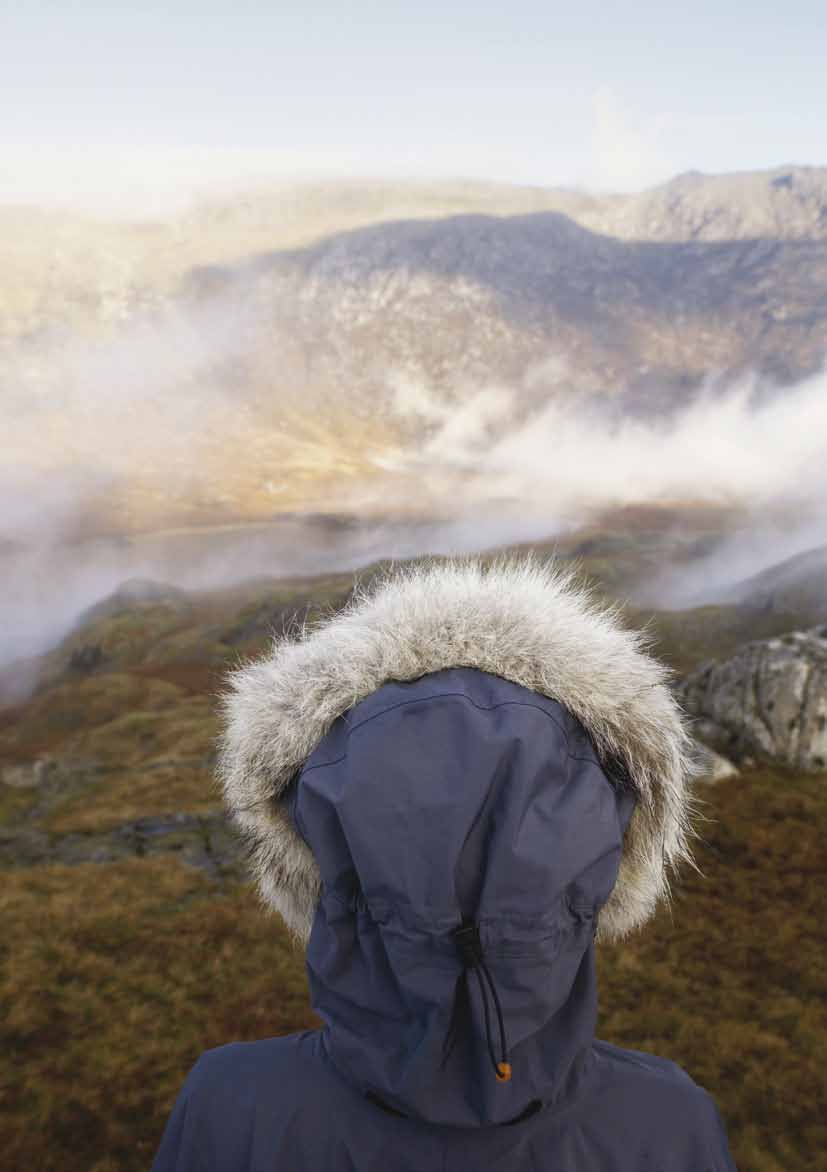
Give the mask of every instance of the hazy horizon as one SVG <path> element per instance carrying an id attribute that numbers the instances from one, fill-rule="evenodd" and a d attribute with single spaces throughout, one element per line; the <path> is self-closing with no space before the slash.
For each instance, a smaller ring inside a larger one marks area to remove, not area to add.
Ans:
<path id="1" fill-rule="evenodd" d="M 687 174 L 715 178 L 827 167 L 827 163 L 783 159 L 761 168 L 705 172 L 695 167 L 667 174 L 649 183 L 602 185 L 583 181 L 531 183 L 484 175 L 445 172 L 423 175 L 388 172 L 334 170 L 291 167 L 265 152 L 234 153 L 185 151 L 161 151 L 71 150 L 64 155 L 43 150 L 16 152 L 13 148 L 3 150 L 0 159 L 0 208 L 36 210 L 56 214 L 67 213 L 114 221 L 160 221 L 236 197 L 253 197 L 312 188 L 345 191 L 358 188 L 405 188 L 438 191 L 558 191 L 591 197 L 629 196 L 653 191 Z"/>
<path id="2" fill-rule="evenodd" d="M 415 10 L 395 1 L 354 0 L 345 11 L 332 0 L 315 0 L 301 9 L 207 0 L 106 8 L 86 0 L 65 9 L 43 0 L 23 6 L 0 6 L 0 94 L 6 118 L 0 120 L 0 201 L 163 214 L 199 192 L 280 179 L 350 177 L 498 182 L 602 192 L 640 191 L 691 170 L 714 174 L 827 163 L 822 126 L 827 107 L 820 8 L 813 0 L 790 0 L 782 23 L 767 0 L 752 5 L 748 17 L 707 0 L 667 16 L 655 1 L 609 10 L 591 0 L 563 11 L 526 0 L 508 6 L 461 1 L 450 8 L 425 0 Z"/>

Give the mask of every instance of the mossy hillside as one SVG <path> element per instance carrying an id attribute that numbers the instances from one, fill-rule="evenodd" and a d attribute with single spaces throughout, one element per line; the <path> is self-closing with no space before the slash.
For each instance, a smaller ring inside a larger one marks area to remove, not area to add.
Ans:
<path id="1" fill-rule="evenodd" d="M 0 815 L 13 822 L 31 812 L 42 826 L 54 832 L 97 831 L 140 817 L 185 811 L 203 813 L 220 807 L 212 773 L 219 728 L 216 701 L 227 670 L 264 650 L 271 639 L 342 605 L 354 583 L 351 574 L 314 582 L 303 579 L 274 586 L 269 582 L 193 598 L 189 605 L 176 604 L 174 629 L 158 618 L 158 607 L 141 606 L 93 615 L 45 658 L 37 689 L 27 702 L 0 711 L 0 768 L 42 762 L 58 767 L 49 786 L 22 790 L 0 785 Z"/>
<path id="2" fill-rule="evenodd" d="M 176 860 L 158 858 L 78 867 L 49 866 L 5 873 L 0 897 L 3 921 L 0 998 L 7 1009 L 0 1048 L 0 1129 L 9 1166 L 91 1172 L 146 1169 L 183 1076 L 203 1049 L 229 1041 L 272 1036 L 312 1026 L 302 957 L 246 884 L 217 884 Z M 827 937 L 819 902 L 827 876 L 827 811 L 822 778 L 762 770 L 705 791 L 703 840 L 695 845 L 701 876 L 689 868 L 675 888 L 673 899 L 642 932 L 621 944 L 602 947 L 599 954 L 601 1009 L 598 1036 L 674 1059 L 714 1095 L 726 1120 L 737 1167 L 754 1172 L 823 1172 L 827 1167 L 826 1095 L 823 1073 L 827 1059 L 827 977 L 822 963 Z"/>
<path id="3" fill-rule="evenodd" d="M 176 590 L 173 603 L 118 605 L 104 601 L 43 661 L 43 676 L 29 701 L 0 711 L 0 767 L 44 761 L 60 766 L 47 789 L 24 791 L 0 785 L 0 816 L 14 820 L 32 809 L 42 824 L 55 832 L 98 830 L 144 816 L 165 815 L 181 810 L 203 813 L 218 808 L 219 798 L 212 778 L 218 729 L 217 700 L 228 670 L 264 652 L 273 637 L 290 634 L 339 608 L 350 598 L 355 576 L 345 574 L 275 583 L 272 579 L 186 599 Z M 627 622 L 650 631 L 653 650 L 682 674 L 705 660 L 728 654 L 741 642 L 791 629 L 794 616 L 747 612 L 732 606 L 704 607 L 682 612 L 636 610 L 625 606 Z M 608 590 L 579 553 L 575 560 L 600 593 Z M 387 563 L 379 562 L 358 574 L 364 584 Z"/>
<path id="4" fill-rule="evenodd" d="M 61 1172 L 122 1172 L 149 1168 L 165 1114 L 183 1076 L 202 1050 L 233 1038 L 275 1035 L 312 1024 L 302 964 L 276 923 L 265 921 L 249 889 L 225 890 L 178 861 L 145 858 L 104 865 L 50 866 L 6 873 L 2 889 L 2 1001 L 7 1007 L 0 1050 L 0 1122 L 5 1167 L 51 1169 Z"/>
<path id="5" fill-rule="evenodd" d="M 0 1132 L 9 1166 L 91 1172 L 147 1167 L 180 1080 L 204 1047 L 287 1032 L 310 1025 L 302 958 L 232 870 L 213 878 L 171 851 L 167 855 L 70 866 L 20 862 L 3 874 L 0 1001 L 6 1008 L 0 1041 Z M 738 1167 L 763 1172 L 827 1171 L 824 1080 L 827 1038 L 823 965 L 827 933 L 817 902 L 824 887 L 827 802 L 824 777 L 801 777 L 778 770 L 753 770 L 701 793 L 708 803 L 697 852 L 703 876 L 687 871 L 671 903 L 638 937 L 601 951 L 602 1038 L 672 1057 L 714 1094 L 728 1125 Z M 281 583 L 264 580 L 176 605 L 174 625 L 139 607 L 148 620 L 143 639 L 128 608 L 121 638 L 117 613 L 99 614 L 72 634 L 72 650 L 95 645 L 100 621 L 107 621 L 107 655 L 69 653 L 28 702 L 0 713 L 0 771 L 50 761 L 46 783 L 20 787 L 0 784 L 0 832 L 44 831 L 51 835 L 106 835 L 138 817 L 217 813 L 220 807 L 212 776 L 217 695 L 225 670 L 266 649 L 270 637 L 346 602 L 354 577 L 349 574 Z M 634 626 L 650 622 L 658 653 L 684 671 L 734 641 L 757 636 L 754 615 L 723 606 L 675 614 L 626 611 Z"/>

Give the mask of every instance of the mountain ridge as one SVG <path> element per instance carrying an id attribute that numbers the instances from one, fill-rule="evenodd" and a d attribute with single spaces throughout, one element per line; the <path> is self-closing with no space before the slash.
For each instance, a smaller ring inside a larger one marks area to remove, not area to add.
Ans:
<path id="1" fill-rule="evenodd" d="M 705 175 L 689 171 L 638 193 L 596 193 L 570 188 L 548 188 L 466 181 L 405 182 L 345 180 L 244 187 L 232 195 L 203 197 L 186 209 L 163 218 L 117 220 L 87 212 L 15 203 L 0 205 L 0 230 L 4 275 L 0 282 L 0 338 L 29 335 L 57 317 L 81 324 L 92 316 L 116 322 L 134 300 L 149 302 L 168 293 L 187 269 L 210 263 L 228 263 L 262 251 L 304 246 L 346 229 L 383 221 L 480 210 L 503 215 L 545 210 L 560 210 L 591 230 L 625 239 L 827 238 L 827 167 L 787 165 L 761 171 Z"/>

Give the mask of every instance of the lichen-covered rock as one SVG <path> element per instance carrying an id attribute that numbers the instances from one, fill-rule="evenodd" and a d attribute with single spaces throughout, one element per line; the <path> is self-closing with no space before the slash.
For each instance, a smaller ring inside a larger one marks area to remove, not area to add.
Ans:
<path id="1" fill-rule="evenodd" d="M 697 738 L 738 763 L 748 757 L 770 760 L 808 771 L 827 771 L 827 626 L 795 632 L 780 637 L 745 644 L 729 660 L 705 662 L 677 688 L 684 707 L 696 720 L 694 731 Z"/>
<path id="2" fill-rule="evenodd" d="M 0 771 L 0 782 L 12 788 L 19 789 L 36 789 L 48 780 L 55 767 L 55 762 L 49 759 L 39 759 L 33 762 L 4 766 Z"/>
<path id="3" fill-rule="evenodd" d="M 243 850 L 240 839 L 221 811 L 212 813 L 194 814 L 178 812 L 165 816 L 147 816 L 102 832 L 51 834 L 36 826 L 0 827 L 0 869 L 58 863 L 69 866 L 84 863 L 108 863 L 128 858 L 175 853 L 183 862 L 207 872 L 214 878 L 233 877 L 241 874 Z"/>

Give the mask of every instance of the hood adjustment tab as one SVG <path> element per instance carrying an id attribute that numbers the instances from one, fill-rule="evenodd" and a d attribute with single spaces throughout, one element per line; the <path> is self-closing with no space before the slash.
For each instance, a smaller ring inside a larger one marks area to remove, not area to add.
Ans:
<path id="1" fill-rule="evenodd" d="M 512 1078 L 512 1067 L 509 1057 L 501 1005 L 493 979 L 484 959 L 478 924 L 469 920 L 463 920 L 462 924 L 452 933 L 464 969 L 458 979 L 451 1020 L 443 1051 L 442 1067 L 444 1067 L 456 1041 L 457 1020 L 460 1015 L 470 1016 L 470 992 L 468 986 L 468 974 L 470 970 L 476 974 L 483 1008 L 487 1046 L 497 1081 L 506 1082 Z M 491 1015 L 488 1000 L 489 988 L 497 1018 L 501 1058 L 497 1059 L 492 1038 Z"/>

